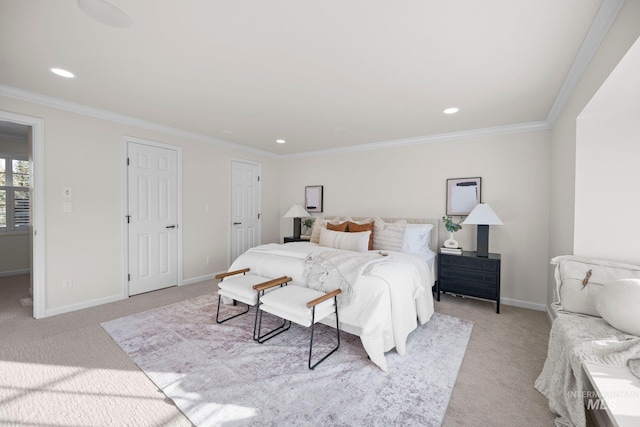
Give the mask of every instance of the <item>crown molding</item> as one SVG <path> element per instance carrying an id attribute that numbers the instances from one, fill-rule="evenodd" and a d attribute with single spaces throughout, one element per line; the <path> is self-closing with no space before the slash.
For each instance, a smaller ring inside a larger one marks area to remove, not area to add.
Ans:
<path id="1" fill-rule="evenodd" d="M 120 123 L 183 138 L 194 141 L 206 143 L 221 147 L 245 152 L 272 158 L 280 157 L 273 153 L 212 137 L 171 127 L 148 121 L 139 119 L 124 115 L 67 101 L 61 99 L 40 94 L 0 84 L 0 95 L 75 113 L 109 121 Z"/>
<path id="2" fill-rule="evenodd" d="M 400 147 L 424 144 L 438 142 L 508 134 L 550 130 L 551 128 L 546 121 L 531 122 L 486 128 L 485 128 L 417 137 L 363 144 L 324 150 L 319 150 L 280 156 L 283 158 L 295 158 L 348 153 Z"/>
<path id="3" fill-rule="evenodd" d="M 608 32 L 625 2 L 625 0 L 603 0 L 603 1 L 588 31 L 560 90 L 547 116 L 546 120 L 552 128 L 558 118 L 594 56 L 599 48 L 602 41 Z"/>
<path id="4" fill-rule="evenodd" d="M 374 150 L 388 148 L 422 144 L 442 141 L 515 133 L 540 131 L 550 129 L 549 124 L 545 121 L 532 122 L 471 130 L 393 140 L 362 144 L 346 147 L 282 155 L 230 142 L 200 134 L 171 127 L 96 108 L 90 107 L 48 96 L 0 84 L 0 95 L 84 115 L 159 132 L 199 142 L 207 143 L 222 147 L 250 153 L 266 157 L 282 159 Z"/>

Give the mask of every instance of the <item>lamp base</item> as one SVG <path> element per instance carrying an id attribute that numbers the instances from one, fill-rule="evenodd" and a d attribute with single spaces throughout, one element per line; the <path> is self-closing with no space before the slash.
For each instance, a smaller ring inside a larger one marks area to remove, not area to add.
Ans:
<path id="1" fill-rule="evenodd" d="M 489 230 L 489 225 L 477 225 L 477 247 L 476 251 L 478 257 L 488 257 L 488 252 Z"/>
<path id="2" fill-rule="evenodd" d="M 301 218 L 297 217 L 295 218 L 294 219 L 294 238 L 299 239 L 301 235 Z"/>

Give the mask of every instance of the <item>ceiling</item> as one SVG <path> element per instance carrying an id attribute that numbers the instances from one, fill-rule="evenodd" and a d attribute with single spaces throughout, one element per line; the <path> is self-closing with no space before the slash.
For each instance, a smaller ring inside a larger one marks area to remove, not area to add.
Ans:
<path id="1" fill-rule="evenodd" d="M 212 142 L 228 142 L 280 155 L 340 149 L 368 144 L 395 142 L 492 128 L 547 123 L 568 85 L 582 70 L 572 64 L 585 55 L 581 50 L 586 37 L 594 51 L 607 27 L 591 25 L 610 8 L 611 0 L 357 0 L 222 0 L 110 0 L 132 19 L 130 28 L 113 28 L 86 16 L 74 0 L 0 0 L 0 94 L 41 95 L 68 104 L 77 104 L 186 132 Z M 66 68 L 77 76 L 66 80 L 49 72 L 50 67 Z M 461 109 L 451 116 L 441 113 L 447 106 Z M 276 139 L 286 139 L 286 144 L 276 144 Z"/>

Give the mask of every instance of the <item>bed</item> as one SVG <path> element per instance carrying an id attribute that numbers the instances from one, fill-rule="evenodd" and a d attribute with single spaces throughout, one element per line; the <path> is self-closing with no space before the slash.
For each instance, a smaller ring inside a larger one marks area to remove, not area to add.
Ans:
<path id="1" fill-rule="evenodd" d="M 249 267 L 252 273 L 268 278 L 274 278 L 286 275 L 292 278 L 292 284 L 329 291 L 326 287 L 341 288 L 344 294 L 338 301 L 340 312 L 340 330 L 360 337 L 364 348 L 372 362 L 387 372 L 387 366 L 384 353 L 393 349 L 400 355 L 406 354 L 406 340 L 411 331 L 430 320 L 434 310 L 432 291 L 438 235 L 438 220 L 424 219 L 377 218 L 373 219 L 327 217 L 316 219 L 310 241 L 281 244 L 264 244 L 250 249 L 235 260 L 230 267 L 230 271 Z M 328 231 L 327 224 L 338 226 L 346 222 L 364 227 L 375 225 L 375 229 L 359 232 Z M 328 246 L 326 235 L 338 240 L 351 242 L 357 240 L 361 243 L 356 250 L 334 242 Z M 322 321 L 332 327 L 336 326 L 334 318 Z M 363 250 L 361 244 L 366 235 L 370 240 Z M 317 234 L 321 235 L 323 241 L 318 241 Z"/>

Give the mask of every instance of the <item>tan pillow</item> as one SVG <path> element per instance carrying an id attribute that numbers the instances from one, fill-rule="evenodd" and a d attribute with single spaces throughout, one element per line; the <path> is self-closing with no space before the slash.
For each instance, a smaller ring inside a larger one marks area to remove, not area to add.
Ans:
<path id="1" fill-rule="evenodd" d="M 347 232 L 358 232 L 369 231 L 371 232 L 369 240 L 368 249 L 371 250 L 373 249 L 374 222 L 362 224 L 350 221 L 348 223 L 348 227 Z"/>
<path id="2" fill-rule="evenodd" d="M 346 232 L 349 224 L 349 222 L 345 222 L 335 225 L 328 222 L 326 226 L 326 229 L 334 231 L 345 232 Z"/>

